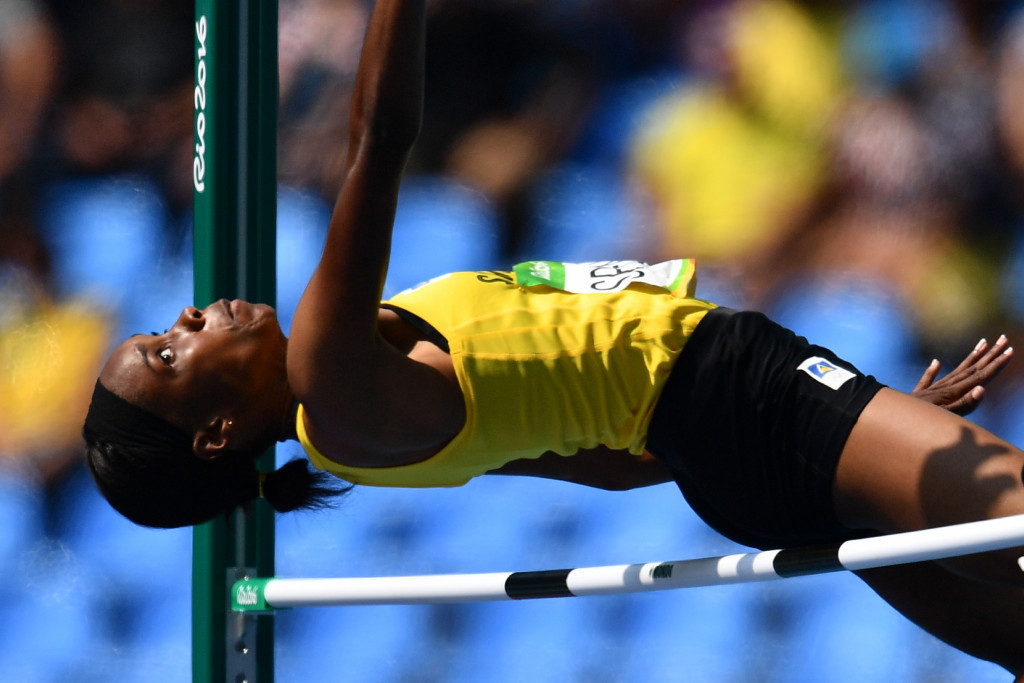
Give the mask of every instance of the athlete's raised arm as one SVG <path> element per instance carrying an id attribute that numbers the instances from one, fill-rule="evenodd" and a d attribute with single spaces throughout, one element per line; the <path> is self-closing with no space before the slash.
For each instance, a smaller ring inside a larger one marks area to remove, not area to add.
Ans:
<path id="1" fill-rule="evenodd" d="M 398 190 L 405 162 L 418 134 L 422 113 L 424 0 L 379 0 L 371 17 L 356 78 L 352 100 L 345 178 L 335 207 L 321 260 L 298 307 L 293 324 L 293 339 L 306 354 L 328 340 L 332 350 L 363 348 L 375 333 L 377 309 L 386 271 Z"/>
<path id="2" fill-rule="evenodd" d="M 395 454 L 419 453 L 450 437 L 459 420 L 460 396 L 434 369 L 398 351 L 381 337 L 378 328 L 378 306 L 387 269 L 397 198 L 403 168 L 420 128 L 423 93 L 424 0 L 377 0 L 365 38 L 352 101 L 345 179 L 332 216 L 323 255 L 295 313 L 287 357 L 288 381 L 305 410 L 304 425 L 329 457 L 345 458 L 350 464 L 385 465 L 404 461 Z"/>

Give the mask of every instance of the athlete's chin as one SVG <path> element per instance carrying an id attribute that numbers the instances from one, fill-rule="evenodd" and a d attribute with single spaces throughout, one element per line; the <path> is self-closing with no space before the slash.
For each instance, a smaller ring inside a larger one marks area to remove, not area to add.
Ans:
<path id="1" fill-rule="evenodd" d="M 280 331 L 280 325 L 278 319 L 276 310 L 272 307 L 266 304 L 250 304 L 239 309 L 239 313 L 236 318 L 236 323 L 239 329 L 254 329 L 275 328 Z"/>
<path id="2" fill-rule="evenodd" d="M 254 326 L 272 337 L 277 342 L 284 345 L 287 340 L 281 327 L 278 319 L 276 310 L 272 307 L 264 304 L 260 304 L 261 310 L 258 311 L 254 321 Z"/>
<path id="3" fill-rule="evenodd" d="M 275 325 L 279 327 L 277 312 L 275 308 L 267 304 L 253 304 L 253 317 L 254 321 L 258 321 Z"/>

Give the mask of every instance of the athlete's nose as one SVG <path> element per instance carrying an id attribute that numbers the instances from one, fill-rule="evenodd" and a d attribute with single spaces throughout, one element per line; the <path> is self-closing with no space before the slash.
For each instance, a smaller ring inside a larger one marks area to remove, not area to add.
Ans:
<path id="1" fill-rule="evenodd" d="M 189 306 L 184 308 L 177 321 L 177 325 L 193 330 L 202 329 L 205 323 L 204 312 L 193 306 Z"/>

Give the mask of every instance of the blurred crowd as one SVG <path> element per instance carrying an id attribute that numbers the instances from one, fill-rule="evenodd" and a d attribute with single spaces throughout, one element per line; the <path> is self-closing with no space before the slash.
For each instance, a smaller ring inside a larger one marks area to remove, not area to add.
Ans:
<path id="1" fill-rule="evenodd" d="M 532 258 L 570 260 L 698 258 L 698 296 L 729 306 L 760 309 L 899 389 L 909 390 L 933 356 L 949 367 L 982 337 L 1024 340 L 1024 2 L 951 0 L 432 0 L 429 5 L 424 123 L 399 201 L 386 295 L 450 270 L 502 268 Z M 98 369 L 113 344 L 127 334 L 165 329 L 191 300 L 191 203 L 193 6 L 176 0 L 1 0 L 0 5 L 0 571 L 9 579 L 0 589 L 0 678 L 7 680 L 186 680 L 188 676 L 188 534 L 135 529 L 105 508 L 82 471 L 80 426 Z M 281 618 L 282 680 L 310 680 L 303 642 L 320 655 L 333 639 L 375 639 L 357 652 L 335 652 L 336 666 L 356 680 L 476 681 L 483 667 L 501 662 L 506 680 L 592 681 L 677 680 L 670 672 L 686 666 L 694 681 L 1001 680 L 997 671 L 954 656 L 890 615 L 861 605 L 859 587 L 824 585 L 827 602 L 779 589 L 629 603 L 608 600 L 588 609 L 555 607 L 526 619 L 473 607 L 394 612 L 371 607 L 345 622 L 334 612 Z M 686 558 L 722 548 L 663 491 L 610 504 L 583 493 L 547 484 L 473 483 L 460 495 L 355 491 L 352 503 L 312 521 L 281 521 L 280 573 L 335 575 L 544 568 L 545 560 L 574 564 Z M 348 103 L 371 0 L 280 0 L 278 302 L 284 327 L 316 260 L 342 174 Z M 1024 447 L 1024 363 L 1016 361 L 993 386 L 974 419 Z M 656 643 L 674 633 L 703 645 L 684 654 L 643 649 L 635 632 Z M 664 559 L 638 555 L 649 537 L 664 537 Z M 557 511 L 534 510 L 515 528 L 525 494 Z M 863 646 L 876 653 L 877 672 L 849 655 Z M 643 604 L 647 621 L 622 616 Z M 680 622 L 680 611 L 700 621 L 701 629 Z M 558 653 L 543 639 L 573 643 Z M 622 537 L 610 542 L 601 518 Z"/>

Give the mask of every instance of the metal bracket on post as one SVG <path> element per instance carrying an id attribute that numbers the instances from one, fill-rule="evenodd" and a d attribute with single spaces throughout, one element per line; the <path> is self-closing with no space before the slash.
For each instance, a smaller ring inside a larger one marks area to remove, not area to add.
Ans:
<path id="1" fill-rule="evenodd" d="M 230 683 L 255 683 L 257 679 L 257 660 L 256 613 L 230 611 L 227 618 L 225 650 L 226 654 L 226 680 Z M 226 573 L 227 588 L 230 592 L 236 581 L 245 580 L 257 575 L 255 567 L 245 567 L 245 569 L 229 568 Z"/>

